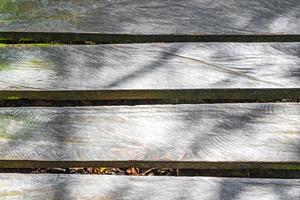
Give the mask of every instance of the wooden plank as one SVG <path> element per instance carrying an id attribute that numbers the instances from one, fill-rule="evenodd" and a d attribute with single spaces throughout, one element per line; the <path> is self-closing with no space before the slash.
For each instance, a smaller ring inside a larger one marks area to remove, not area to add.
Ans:
<path id="1" fill-rule="evenodd" d="M 100 1 L 94 0 L 83 1 L 73 0 L 68 1 L 60 0 L 54 0 L 42 2 L 35 0 L 12 1 L 8 0 L 3 0 L 0 5 L 1 14 L 0 17 L 1 22 L 0 26 L 0 30 L 5 31 L 75 32 L 117 33 L 144 34 L 239 34 L 299 34 L 300 28 L 299 17 L 300 5 L 298 0 L 272 1 L 274 0 L 256 0 L 252 1 L 242 0 L 238 1 L 216 0 L 211 1 L 203 0 L 196 0 L 187 2 L 183 0 L 169 1 L 151 0 L 133 1 L 124 0 L 116 1 L 104 0 Z"/>
<path id="2" fill-rule="evenodd" d="M 300 179 L 247 179 L 225 178 L 199 177 L 139 177 L 117 176 L 77 175 L 49 174 L 44 175 L 24 174 L 0 174 L 0 198 L 3 199 L 201 199 L 205 200 L 216 199 L 272 199 L 295 200 L 300 199 Z"/>
<path id="3" fill-rule="evenodd" d="M 300 82 L 300 43 L 183 43 L 167 44 L 139 44 L 115 45 L 67 46 L 21 47 L 15 46 L 0 48 L 0 90 L 106 90 L 165 89 L 190 89 L 241 88 L 299 88 Z"/>
<path id="4" fill-rule="evenodd" d="M 125 165 L 135 164 L 135 161 L 170 161 L 205 162 L 210 161 L 215 162 L 291 162 L 290 169 L 299 169 L 300 153 L 300 116 L 300 104 L 294 103 L 270 103 L 268 104 L 206 104 L 190 105 L 122 106 L 111 107 L 107 106 L 100 107 L 48 108 L 31 107 L 17 108 L 0 108 L 0 160 L 7 160 L 68 161 L 100 161 L 91 165 L 115 165 L 111 162 L 125 161 Z M 13 163 L 3 162 L 3 166 L 13 166 Z M 244 165 L 234 163 L 233 166 Z M 169 167 L 179 167 L 174 165 Z"/>

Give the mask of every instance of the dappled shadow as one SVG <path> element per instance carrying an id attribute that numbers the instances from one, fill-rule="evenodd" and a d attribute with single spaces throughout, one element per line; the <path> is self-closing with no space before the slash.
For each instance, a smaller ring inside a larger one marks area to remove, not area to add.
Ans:
<path id="1" fill-rule="evenodd" d="M 38 1 L 16 2 L 14 6 L 3 6 L 4 0 L 0 5 L 3 10 L 9 9 L 1 15 L 1 19 L 7 20 L 0 25 L 1 30 L 17 30 L 92 31 L 141 33 L 226 33 L 288 32 L 295 33 L 300 29 L 297 23 L 300 2 L 291 0 L 269 6 L 271 1 L 228 2 L 224 1 L 219 3 L 215 1 L 206 3 L 179 1 L 154 1 L 150 2 L 142 1 L 122 1 L 118 4 L 106 3 L 99 1 L 85 1 L 83 6 L 79 1 L 50 1 L 54 6 Z M 90 80 L 103 79 L 99 70 L 106 70 L 105 64 L 110 63 L 93 55 L 102 55 L 104 49 L 100 47 L 90 48 L 72 47 L 68 50 L 63 47 L 55 47 L 45 50 L 38 50 L 36 54 L 32 53 L 31 57 L 41 55 L 49 65 L 48 72 L 44 77 L 56 77 L 43 85 L 52 89 L 69 89 L 78 86 L 82 89 L 91 88 L 114 88 L 148 75 L 154 72 L 171 60 L 178 57 L 183 45 L 174 46 L 170 45 L 161 49 L 156 58 L 135 68 L 131 72 L 127 72 L 125 67 L 124 73 L 114 79 L 108 76 L 106 83 L 89 86 Z M 19 151 L 20 158 L 42 158 L 67 159 L 82 158 L 86 155 L 79 155 L 71 149 L 69 143 L 79 140 L 84 140 L 85 134 L 81 138 L 77 135 L 81 129 L 71 122 L 75 120 L 80 124 L 81 117 L 65 109 L 58 109 L 48 116 L 38 112 L 27 113 L 24 109 L 12 110 L 13 114 L 0 119 L 5 123 L 16 123 L 10 126 L 17 129 L 9 133 L 4 136 L 19 142 L 8 142 L 0 147 L 1 154 L 6 156 Z M 190 151 L 194 158 L 199 158 L 199 152 L 204 152 L 203 155 L 209 155 L 210 151 L 217 149 L 224 149 L 232 144 L 237 137 L 239 141 L 251 139 L 255 140 L 255 135 L 246 134 L 252 126 L 265 118 L 267 113 L 272 109 L 272 105 L 258 105 L 244 112 L 238 112 L 239 107 L 232 107 L 231 113 L 225 110 L 210 115 L 217 120 L 206 125 L 207 133 L 211 131 L 213 135 L 203 135 L 202 129 L 188 140 L 187 146 L 176 144 L 182 142 L 166 135 L 161 138 L 166 140 L 156 146 L 155 140 L 149 135 L 149 139 L 141 145 L 142 148 L 148 145 L 149 150 L 144 154 L 145 158 L 153 158 L 153 153 L 166 152 L 164 142 L 169 144 L 167 151 L 172 151 L 175 145 L 183 148 L 173 152 L 177 153 L 184 149 Z M 160 130 L 166 134 L 170 130 L 175 132 L 174 137 L 181 132 L 192 132 L 195 127 L 205 124 L 202 117 L 212 110 L 206 110 L 199 112 L 192 110 L 178 117 L 180 125 L 171 123 L 167 125 L 159 124 L 161 129 L 152 129 L 153 133 Z M 218 199 L 227 200 L 234 199 L 247 190 L 246 186 L 239 185 L 227 180 L 221 183 Z M 300 80 L 299 57 L 299 46 L 292 52 L 273 45 L 273 48 L 282 51 L 283 55 L 291 55 L 296 57 L 297 61 L 291 69 L 285 71 L 286 77 Z M 72 195 L 68 181 L 52 187 L 54 199 L 69 199 Z M 232 85 L 238 76 L 231 74 L 208 84 L 216 87 Z M 118 199 L 128 194 L 133 186 L 125 182 L 122 187 L 110 192 L 113 198 Z M 227 64 L 235 61 L 237 66 L 241 64 L 236 70 L 245 75 L 250 75 L 253 68 L 243 68 L 243 63 L 234 58 L 227 60 Z M 266 184 L 280 199 L 289 196 L 279 185 Z M 217 61 L 230 56 L 231 51 L 226 52 L 226 48 L 212 53 Z M 186 197 L 184 193 L 188 193 L 190 188 L 183 188 L 177 199 Z M 25 140 L 35 142 L 40 142 L 39 146 L 26 146 Z M 99 128 L 96 121 L 91 120 L 87 125 L 94 126 L 96 132 Z M 3 62 L 7 67 L 9 62 L 14 63 L 10 57 Z M 126 116 L 113 123 L 117 126 Z M 45 141 L 53 143 L 45 149 Z M 37 10 L 38 15 L 31 14 L 30 10 Z M 296 150 L 300 158 L 300 144 Z M 158 118 L 154 122 L 158 123 L 165 118 Z M 136 139 L 125 138 L 130 143 Z M 154 147 L 160 147 L 152 151 L 151 141 Z M 115 141 L 122 142 L 121 136 Z M 57 7 L 64 7 L 63 12 Z M 21 152 L 23 148 L 29 151 Z M 131 2 L 135 2 L 135 6 L 132 6 Z M 142 121 L 147 125 L 147 120 Z M 13 55 L 15 50 L 9 53 Z M 261 53 L 267 52 L 262 49 Z M 131 56 L 127 55 L 124 60 Z M 137 140 L 144 136 L 140 135 Z M 183 155 L 182 160 L 187 158 Z M 231 148 L 238 148 L 237 145 Z M 215 45 L 211 49 L 219 46 Z M 112 121 L 116 118 L 112 116 Z M 179 129 L 174 129 L 178 125 Z M 152 126 L 148 124 L 148 128 Z"/>
<path id="2" fill-rule="evenodd" d="M 104 1 L 88 0 L 84 2 L 75 0 L 65 1 L 58 1 L 54 0 L 44 1 L 13 1 L 5 0 L 0 2 L 0 9 L 2 12 L 0 29 L 4 30 L 49 31 L 63 31 L 117 33 L 172 34 L 178 33 L 183 34 L 197 34 L 201 33 L 216 34 L 242 34 L 273 33 L 298 34 L 300 26 L 297 19 L 300 17 L 299 7 L 300 3 L 296 0 L 274 1 L 270 0 L 238 1 L 222 1 L 218 0 L 208 1 L 191 1 L 187 2 L 183 0 L 169 1 L 137 1 L 133 0 L 109 1 Z"/>
<path id="3" fill-rule="evenodd" d="M 113 81 L 104 87 L 107 88 L 111 88 L 126 84 L 126 82 L 128 82 L 135 79 L 135 78 L 139 78 L 145 76 L 154 72 L 171 60 L 175 55 L 174 54 L 180 51 L 180 45 L 176 45 L 175 49 L 174 47 L 173 49 L 171 44 L 170 46 L 164 49 L 160 52 L 159 51 L 159 55 L 156 59 L 151 62 L 146 64 L 138 69 L 133 71 L 129 74 L 127 74 Z"/>
<path id="4" fill-rule="evenodd" d="M 240 112 L 241 107 L 240 109 L 239 105 L 235 106 L 228 107 L 226 111 L 226 107 L 222 108 L 219 106 L 221 112 L 215 115 L 209 117 L 215 117 L 215 124 L 210 127 L 207 131 L 212 133 L 204 134 L 195 134 L 191 144 L 190 149 L 196 157 L 199 152 L 208 152 L 213 151 L 217 149 L 223 149 L 233 144 L 242 145 L 245 136 L 245 140 L 254 139 L 255 134 L 251 135 L 246 133 L 250 129 L 252 125 L 256 123 L 264 117 L 264 114 L 271 108 L 265 107 L 268 106 L 272 107 L 272 105 L 258 104 L 254 107 L 250 107 L 249 111 L 244 111 Z M 199 116 L 188 117 L 189 122 L 191 125 L 190 129 L 199 125 L 199 122 L 196 121 L 202 118 Z M 231 149 L 235 148 L 237 147 L 232 146 Z M 209 112 L 205 114 L 210 115 Z"/>
<path id="5" fill-rule="evenodd" d="M 267 44 L 263 43 L 255 44 L 223 43 L 178 43 L 174 44 L 147 44 L 113 45 L 69 46 L 38 47 L 26 48 L 0 48 L 2 58 L 0 62 L 0 89 L 27 89 L 32 90 L 45 89 L 49 90 L 70 89 L 86 90 L 115 89 L 173 89 L 226 88 L 275 88 L 292 87 L 297 88 L 300 82 L 299 76 L 300 64 L 299 51 L 300 47 L 299 43 Z"/>
<path id="6" fill-rule="evenodd" d="M 53 67 L 53 71 L 50 73 L 53 79 L 52 83 L 47 87 L 57 89 L 101 89 L 101 84 L 97 84 L 97 81 L 101 80 L 101 72 L 105 66 L 105 59 L 102 59 L 103 54 L 103 50 L 105 50 L 105 47 L 97 46 L 56 46 L 49 48 L 42 48 L 41 50 L 46 60 L 52 63 Z"/>
<path id="7" fill-rule="evenodd" d="M 26 47 L 20 48 L 16 47 L 0 49 L 3 57 L 1 61 L 2 71 L 0 68 L 0 83 L 5 82 L 0 88 L 42 90 L 81 89 L 98 90 L 102 89 L 121 88 L 136 89 L 148 87 L 150 88 L 154 87 L 158 88 L 163 87 L 173 86 L 174 78 L 169 80 L 161 80 L 157 77 L 155 80 L 151 80 L 158 72 L 162 72 L 162 78 L 168 78 L 168 72 L 174 70 L 169 67 L 163 67 L 175 57 L 170 52 L 176 53 L 180 51 L 181 44 L 169 45 L 157 48 L 151 45 L 147 48 L 143 50 L 143 46 L 136 45 L 130 46 L 97 45 L 95 46 L 60 46 L 38 47 Z M 143 56 L 144 52 L 148 56 Z M 178 75 L 177 69 L 174 69 L 177 74 Z"/>
<path id="8" fill-rule="evenodd" d="M 284 46 L 286 45 L 280 43 L 272 44 L 272 48 L 274 49 L 274 52 L 278 52 L 278 55 L 277 60 L 281 60 L 280 59 L 285 57 L 283 64 L 287 65 L 285 66 L 287 67 L 282 66 L 282 72 L 284 77 L 291 82 L 296 82 L 294 83 L 300 84 L 300 47 L 299 43 L 290 43 L 290 45 L 288 46 Z"/>
<path id="9" fill-rule="evenodd" d="M 300 80 L 300 68 L 298 69 L 291 70 L 291 75 L 290 73 L 291 76 L 289 77 L 294 77 Z"/>
<path id="10" fill-rule="evenodd" d="M 30 109 L 26 108 L 2 108 L 0 114 L 1 126 L 4 127 L 0 131 L 7 142 L 1 144 L 0 149 L 1 159 L 42 160 L 63 160 L 74 159 L 73 150 L 66 146 L 66 143 L 71 140 L 76 129 L 72 129 L 73 127 L 67 125 L 72 121 L 71 116 L 67 109 L 62 111 L 56 110 L 51 112 L 35 108 Z M 61 183 L 57 186 L 55 182 L 53 187 L 49 186 L 48 190 L 53 191 L 53 199 L 69 199 L 68 186 Z M 1 124 L 6 123 L 7 125 Z"/>
<path id="11" fill-rule="evenodd" d="M 297 195 L 290 190 L 291 186 L 291 183 L 285 183 L 279 179 L 273 179 L 273 182 L 271 181 L 272 179 L 232 179 L 227 178 L 220 181 L 219 197 L 216 199 L 223 200 L 228 200 L 243 199 L 244 196 L 248 196 L 254 198 L 252 199 L 259 198 L 263 198 L 272 197 L 280 199 L 296 199 Z M 278 180 L 277 182 L 274 180 Z M 258 193 L 260 193 L 260 197 Z"/>
<path id="12" fill-rule="evenodd" d="M 222 200 L 241 199 L 299 199 L 299 181 L 295 180 L 267 179 L 248 179 L 212 178 L 196 177 L 192 178 L 182 177 L 175 178 L 169 177 L 142 177 L 108 176 L 61 175 L 35 175 L 27 176 L 15 174 L 1 175 L 0 176 L 6 178 L 1 180 L 2 186 L 0 190 L 1 197 L 19 198 L 26 199 L 60 199 L 64 200 L 71 199 L 113 199 L 117 200 L 122 199 L 198 199 L 218 199 Z M 60 187 L 67 184 L 69 188 Z M 56 193 L 56 195 L 51 194 Z"/>

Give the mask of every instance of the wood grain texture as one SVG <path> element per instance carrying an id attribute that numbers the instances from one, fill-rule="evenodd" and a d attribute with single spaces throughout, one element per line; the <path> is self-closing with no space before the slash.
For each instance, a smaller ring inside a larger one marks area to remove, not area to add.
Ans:
<path id="1" fill-rule="evenodd" d="M 100 1 L 94 0 L 81 1 L 75 0 L 50 0 L 46 1 L 30 0 L 14 1 L 6 0 L 2 0 L 0 4 L 0 30 L 5 31 L 39 31 L 62 32 L 90 32 L 113 33 L 150 34 L 176 34 L 180 33 L 191 34 L 299 34 L 300 30 L 299 16 L 300 10 L 300 4 L 298 0 L 273 1 L 274 0 L 255 0 L 251 1 L 243 0 L 238 1 L 232 0 L 192 0 L 188 2 L 184 0 L 168 1 L 153 0 L 149 1 L 143 0 L 120 0 L 116 1 L 104 0 Z"/>
<path id="2" fill-rule="evenodd" d="M 209 88 L 299 88 L 300 82 L 300 43 L 184 43 L 160 44 L 133 44 L 77 46 L 19 47 L 15 46 L 0 48 L 0 90 L 89 90 L 118 89 L 184 89 Z"/>
<path id="3" fill-rule="evenodd" d="M 257 199 L 266 200 L 272 199 L 293 200 L 298 200 L 300 197 L 300 179 L 289 180 L 277 179 L 247 179 L 225 178 L 197 177 L 190 178 L 184 177 L 138 177 L 114 176 L 80 175 L 65 175 L 49 174 L 45 175 L 23 174 L 0 174 L 0 199 L 60 199 L 64 200 L 71 199 L 162 199 L 197 199 L 210 200 L 214 199 L 219 200 Z"/>
<path id="4" fill-rule="evenodd" d="M 222 161 L 295 162 L 300 161 L 300 104 L 294 103 L 271 103 L 269 104 L 210 104 L 188 105 L 125 106 L 107 107 L 41 108 L 37 107 L 17 108 L 0 108 L 0 160 L 28 160 L 77 161 L 126 161 L 130 160 L 157 161 Z"/>

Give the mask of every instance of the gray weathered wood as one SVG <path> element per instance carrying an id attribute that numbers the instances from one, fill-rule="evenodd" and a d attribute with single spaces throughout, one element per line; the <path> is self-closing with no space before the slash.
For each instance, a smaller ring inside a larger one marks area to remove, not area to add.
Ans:
<path id="1" fill-rule="evenodd" d="M 209 88 L 299 88 L 300 82 L 300 43 L 261 43 L 257 44 L 237 43 L 175 43 L 171 44 L 144 44 L 110 45 L 74 46 L 30 47 L 10 47 L 0 48 L 0 90 L 71 90 L 130 89 L 184 89 Z"/>
<path id="2" fill-rule="evenodd" d="M 247 179 L 225 178 L 197 177 L 143 177 L 109 176 L 47 174 L 40 175 L 30 174 L 0 174 L 0 199 L 60 199 L 64 200 L 71 199 L 167 199 L 195 199 L 210 200 L 214 199 L 219 200 L 255 199 L 266 200 L 272 199 L 293 200 L 298 200 L 300 197 L 300 179 L 293 179 L 287 180 L 279 179 Z"/>
<path id="3" fill-rule="evenodd" d="M 44 160 L 61 161 L 65 160 L 86 161 L 125 161 L 132 160 L 155 161 L 217 161 L 296 162 L 300 162 L 300 104 L 294 103 L 271 103 L 267 104 L 219 104 L 140 106 L 91 107 L 47 108 L 32 107 L 22 108 L 0 108 L 0 160 Z"/>
<path id="4" fill-rule="evenodd" d="M 76 32 L 86 32 L 148 34 L 178 34 L 182 33 L 189 34 L 300 34 L 300 21 L 299 23 L 300 4 L 298 0 L 287 0 L 283 1 L 265 0 L 241 0 L 237 1 L 233 0 L 195 0 L 191 1 L 179 0 L 173 1 L 149 0 L 122 0 L 116 1 L 104 0 L 100 1 L 94 0 L 81 1 L 75 0 L 52 0 L 48 1 L 28 0 L 16 1 L 6 0 L 2 0 L 0 4 L 0 30 L 5 31 L 27 31 Z"/>

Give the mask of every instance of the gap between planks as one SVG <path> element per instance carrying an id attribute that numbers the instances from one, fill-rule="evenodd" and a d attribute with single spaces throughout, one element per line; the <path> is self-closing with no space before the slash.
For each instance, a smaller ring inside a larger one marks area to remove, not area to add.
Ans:
<path id="1" fill-rule="evenodd" d="M 123 168 L 130 167 L 134 166 L 138 168 L 165 168 L 188 169 L 207 169 L 242 170 L 258 170 L 256 169 L 265 170 L 300 170 L 300 162 L 227 162 L 229 161 L 224 162 L 218 161 L 219 162 L 201 161 L 147 161 L 143 160 L 137 161 L 71 161 L 65 160 L 61 161 L 39 160 L 0 160 L 0 168 L 55 168 L 53 167 L 62 168 L 90 167 L 110 167 Z"/>
<path id="2" fill-rule="evenodd" d="M 0 106 L 56 106 L 63 105 L 61 106 L 92 105 L 131 105 L 154 104 L 177 104 L 210 103 L 253 102 L 257 101 L 266 102 L 275 102 L 279 101 L 298 102 L 300 98 L 300 88 L 259 89 L 178 89 L 146 90 L 75 90 L 45 91 L 24 91 L 10 91 L 0 90 Z"/>
<path id="3" fill-rule="evenodd" d="M 6 44 L 29 43 L 51 43 L 74 44 L 118 44 L 141 43 L 163 43 L 186 42 L 300 42 L 300 35 L 296 34 L 282 34 L 284 35 L 276 34 L 264 34 L 242 35 L 222 35 L 188 34 L 159 34 L 155 35 L 151 34 L 112 34 L 90 33 L 59 32 L 20 32 L 0 31 L 0 42 Z"/>
<path id="4" fill-rule="evenodd" d="M 300 178 L 300 162 L 189 162 L 155 161 L 47 161 L 25 160 L 0 160 L 0 173 L 29 173 L 40 174 L 38 173 L 50 174 L 54 173 L 59 174 L 69 174 L 68 171 L 83 169 L 97 169 L 105 167 L 107 169 L 126 169 L 134 167 L 135 168 L 146 171 L 156 169 L 173 171 L 172 175 L 154 175 L 157 176 L 199 176 L 222 177 L 235 177 L 258 178 L 278 178 L 295 179 Z M 40 172 L 40 169 L 44 169 L 44 172 Z M 64 173 L 63 169 L 69 169 Z M 144 176 L 143 174 L 138 176 Z"/>

